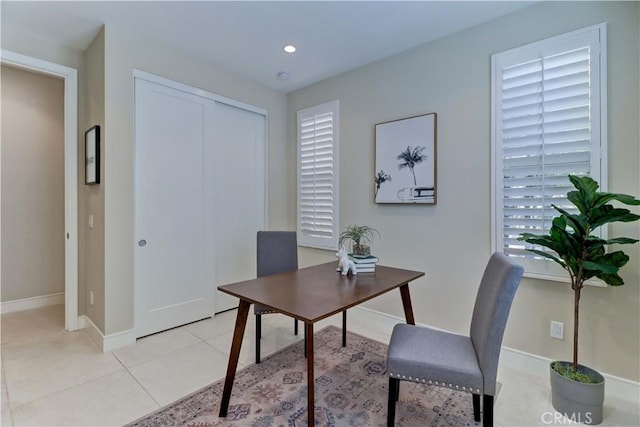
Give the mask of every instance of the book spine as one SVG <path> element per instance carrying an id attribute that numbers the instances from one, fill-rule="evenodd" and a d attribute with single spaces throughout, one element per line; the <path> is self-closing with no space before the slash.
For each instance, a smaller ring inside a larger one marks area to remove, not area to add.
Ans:
<path id="1" fill-rule="evenodd" d="M 371 264 L 375 265 L 378 261 L 378 259 L 364 259 L 350 258 L 350 260 L 354 262 L 356 265 L 361 264 Z"/>
<path id="2" fill-rule="evenodd" d="M 373 255 L 365 256 L 361 256 L 350 254 L 348 254 L 349 258 L 355 260 L 363 261 L 368 262 L 374 261 L 376 262 L 379 260 L 378 257 L 377 257 Z"/>

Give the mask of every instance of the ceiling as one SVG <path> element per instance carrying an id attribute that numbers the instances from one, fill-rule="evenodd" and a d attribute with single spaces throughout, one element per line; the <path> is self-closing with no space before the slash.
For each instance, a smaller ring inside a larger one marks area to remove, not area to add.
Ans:
<path id="1" fill-rule="evenodd" d="M 311 84 L 526 7 L 536 2 L 490 1 L 277 1 L 100 1 L 66 2 L 58 1 L 32 2 L 2 0 L 0 4 L 2 31 L 15 28 L 75 49 L 85 51 L 103 24 L 112 25 L 157 41 L 180 51 L 193 58 L 246 77 L 279 91 L 288 92 Z M 289 42 L 297 47 L 297 53 L 287 55 L 282 48 Z M 290 80 L 279 80 L 276 75 L 283 70 L 291 75 Z"/>

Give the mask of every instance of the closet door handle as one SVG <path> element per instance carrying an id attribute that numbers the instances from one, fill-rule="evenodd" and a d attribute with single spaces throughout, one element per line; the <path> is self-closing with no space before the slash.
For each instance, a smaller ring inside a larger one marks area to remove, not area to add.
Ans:
<path id="1" fill-rule="evenodd" d="M 138 241 L 138 246 L 142 247 L 146 246 L 147 242 L 147 241 L 143 239 Z"/>

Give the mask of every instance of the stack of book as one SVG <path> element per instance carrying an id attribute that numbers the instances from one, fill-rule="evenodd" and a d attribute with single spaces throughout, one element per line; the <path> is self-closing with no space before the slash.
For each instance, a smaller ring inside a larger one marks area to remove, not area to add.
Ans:
<path id="1" fill-rule="evenodd" d="M 380 260 L 376 256 L 370 255 L 366 256 L 350 254 L 349 257 L 356 265 L 357 273 L 374 273 L 376 264 Z"/>

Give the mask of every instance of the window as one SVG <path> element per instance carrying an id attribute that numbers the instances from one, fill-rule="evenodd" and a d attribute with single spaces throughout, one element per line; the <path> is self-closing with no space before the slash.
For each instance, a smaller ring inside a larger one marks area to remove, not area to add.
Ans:
<path id="1" fill-rule="evenodd" d="M 543 234 L 549 231 L 553 217 L 558 216 L 551 204 L 567 209 L 572 206 L 565 196 L 572 186 L 567 178 L 568 174 L 592 176 L 606 191 L 606 102 L 605 23 L 500 53 L 492 56 L 492 245 L 494 250 L 503 251 L 523 264 L 526 276 L 565 281 L 566 273 L 553 262 L 534 255 L 526 250 L 529 245 L 516 239 L 523 232 Z"/>
<path id="2" fill-rule="evenodd" d="M 297 197 L 298 239 L 299 245 L 325 249 L 336 250 L 338 245 L 338 179 L 339 101 L 333 101 L 328 103 L 298 111 L 297 116 L 298 164 L 298 192 Z"/>

